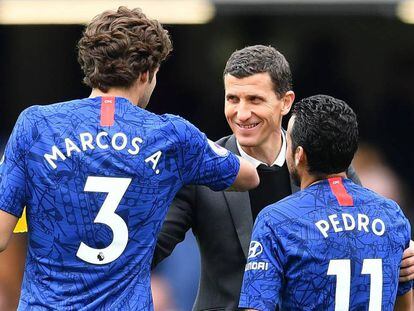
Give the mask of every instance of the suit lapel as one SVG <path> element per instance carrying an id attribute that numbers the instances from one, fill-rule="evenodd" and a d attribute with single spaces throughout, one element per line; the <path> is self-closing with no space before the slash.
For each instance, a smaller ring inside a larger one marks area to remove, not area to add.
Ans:
<path id="1" fill-rule="evenodd" d="M 253 221 L 251 211 L 249 192 L 227 192 L 223 192 L 223 193 L 231 214 L 236 231 L 243 251 L 247 259 L 253 224 Z M 225 148 L 238 155 L 240 155 L 239 151 L 237 147 L 235 136 L 231 135 L 224 145 Z M 290 181 L 292 193 L 295 193 L 301 189 L 295 185 L 291 179 Z"/>
<path id="2" fill-rule="evenodd" d="M 247 256 L 249 247 L 253 224 L 250 203 L 249 193 L 247 192 L 223 192 L 225 198 L 227 202 L 241 246 L 244 253 L 247 259 Z M 231 135 L 224 147 L 236 154 L 240 156 L 234 135 Z"/>

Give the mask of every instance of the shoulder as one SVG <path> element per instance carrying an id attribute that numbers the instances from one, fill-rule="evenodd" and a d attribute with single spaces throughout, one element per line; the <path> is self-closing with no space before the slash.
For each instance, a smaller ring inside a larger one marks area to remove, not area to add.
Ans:
<path id="1" fill-rule="evenodd" d="M 28 130 L 34 126 L 38 123 L 38 119 L 41 118 L 41 112 L 38 110 L 42 107 L 37 105 L 35 106 L 31 106 L 23 110 L 20 114 L 16 122 L 16 127 L 18 131 L 24 131 Z"/>
<path id="2" fill-rule="evenodd" d="M 192 145 L 197 145 L 206 140 L 205 135 L 197 127 L 187 120 L 179 116 L 170 114 L 164 114 L 159 117 L 165 124 L 169 130 L 170 135 L 173 134 L 183 143 L 187 145 L 188 143 Z"/>
<path id="3" fill-rule="evenodd" d="M 40 108 L 41 110 L 41 106 L 37 105 L 35 105 L 27 108 L 22 111 L 19 117 L 19 119 L 25 120 L 29 120 L 35 118 L 39 113 Z"/>
<path id="4" fill-rule="evenodd" d="M 165 122 L 171 125 L 176 128 L 180 129 L 195 128 L 195 127 L 192 123 L 180 116 L 172 114 L 165 114 L 161 115 L 154 115 L 158 117 L 160 121 Z"/>
<path id="5" fill-rule="evenodd" d="M 326 208 L 326 206 L 320 204 L 314 197 L 319 194 L 312 189 L 308 188 L 294 193 L 281 200 L 266 207 L 259 213 L 259 217 L 268 219 L 272 226 L 276 226 L 282 223 L 287 225 L 288 227 L 294 224 L 302 224 L 308 222 L 312 213 L 322 208 Z"/>
<path id="6" fill-rule="evenodd" d="M 303 203 L 306 201 L 306 191 L 299 191 L 281 200 L 266 207 L 259 213 L 258 218 L 262 221 L 268 219 L 272 224 L 276 224 L 284 221 L 288 219 L 296 218 L 299 215 L 307 211 L 301 211 L 300 207 L 306 206 L 308 205 Z"/>
<path id="7" fill-rule="evenodd" d="M 391 199 L 385 197 L 371 190 L 358 185 L 354 185 L 354 188 L 360 192 L 355 192 L 355 198 L 354 203 L 362 206 L 366 206 L 372 211 L 371 213 L 376 217 L 380 217 L 384 221 L 388 228 L 394 232 L 394 236 L 398 236 L 402 235 L 404 239 L 408 239 L 411 235 L 411 226 L 409 221 L 401 208 L 398 203 Z"/>
<path id="8" fill-rule="evenodd" d="M 21 113 L 26 115 L 30 119 L 43 118 L 52 116 L 56 114 L 60 114 L 61 116 L 67 112 L 72 112 L 77 111 L 78 106 L 81 106 L 83 100 L 79 99 L 69 101 L 54 103 L 43 105 L 35 105 L 27 108 Z"/>
<path id="9" fill-rule="evenodd" d="M 366 196 L 365 200 L 370 201 L 374 203 L 376 207 L 381 208 L 382 212 L 389 215 L 390 220 L 394 219 L 394 225 L 398 226 L 399 225 L 405 225 L 405 223 L 409 223 L 408 219 L 407 219 L 398 203 L 393 200 L 380 195 L 373 191 L 369 189 L 358 186 L 364 189 Z"/>
<path id="10" fill-rule="evenodd" d="M 191 123 L 182 117 L 178 115 L 170 114 L 166 113 L 168 114 L 157 115 L 160 119 L 167 122 L 176 123 L 181 124 L 179 123 L 187 124 L 191 124 Z"/>
<path id="11" fill-rule="evenodd" d="M 358 200 L 361 205 L 365 205 L 370 204 L 375 205 L 379 207 L 386 207 L 387 209 L 400 210 L 399 206 L 396 202 L 377 193 L 370 189 L 364 187 L 353 182 L 350 185 L 350 190 L 352 195 L 353 193 L 354 200 Z"/>
<path id="12" fill-rule="evenodd" d="M 400 226 L 405 226 L 408 221 L 397 202 L 383 196 L 369 189 L 362 186 L 351 181 L 348 181 L 347 184 L 348 184 L 347 189 L 350 193 L 353 199 L 355 206 L 364 207 L 368 210 L 367 213 L 372 214 L 373 217 L 381 217 L 392 225 L 392 227 L 397 228 Z"/>

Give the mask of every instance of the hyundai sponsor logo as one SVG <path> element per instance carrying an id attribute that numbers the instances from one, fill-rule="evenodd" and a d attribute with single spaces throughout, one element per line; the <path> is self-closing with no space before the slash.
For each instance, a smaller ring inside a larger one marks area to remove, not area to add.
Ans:
<path id="1" fill-rule="evenodd" d="M 254 270 L 264 270 L 264 271 L 268 270 L 269 263 L 267 262 L 248 262 L 245 267 L 245 271 Z"/>
<path id="2" fill-rule="evenodd" d="M 263 248 L 260 242 L 256 241 L 251 241 L 249 248 L 248 257 L 248 259 L 256 257 L 262 253 L 263 252 Z"/>

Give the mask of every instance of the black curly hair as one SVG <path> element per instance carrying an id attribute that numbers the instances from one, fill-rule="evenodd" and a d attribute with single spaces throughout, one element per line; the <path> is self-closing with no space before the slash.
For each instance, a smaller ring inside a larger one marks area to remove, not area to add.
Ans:
<path id="1" fill-rule="evenodd" d="M 295 118 L 291 133 L 293 153 L 299 145 L 303 148 L 307 157 L 309 173 L 316 175 L 325 175 L 334 174 L 346 171 L 349 166 L 358 147 L 358 125 L 356 115 L 352 109 L 343 101 L 327 95 L 317 95 L 303 99 L 296 103 L 292 109 L 292 114 Z"/>

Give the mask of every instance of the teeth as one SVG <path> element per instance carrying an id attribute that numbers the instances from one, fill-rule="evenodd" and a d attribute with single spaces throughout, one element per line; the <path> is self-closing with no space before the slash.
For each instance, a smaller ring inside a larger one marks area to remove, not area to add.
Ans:
<path id="1" fill-rule="evenodd" d="M 239 124 L 238 123 L 239 127 L 246 129 L 250 129 L 253 128 L 259 124 L 257 123 L 252 124 L 246 125 Z"/>

